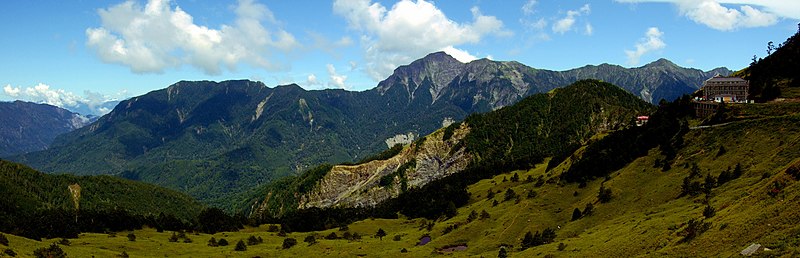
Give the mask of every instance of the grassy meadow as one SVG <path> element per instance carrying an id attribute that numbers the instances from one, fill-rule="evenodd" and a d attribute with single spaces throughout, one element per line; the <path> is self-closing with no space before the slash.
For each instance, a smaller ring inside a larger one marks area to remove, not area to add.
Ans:
<path id="1" fill-rule="evenodd" d="M 137 239 L 131 242 L 124 231 L 114 235 L 86 233 L 60 247 L 71 257 L 114 257 L 124 252 L 131 257 L 422 257 L 439 256 L 466 257 L 497 257 L 500 247 L 505 245 L 509 257 L 648 257 L 659 256 L 682 257 L 735 257 L 752 242 L 766 246 L 761 255 L 783 257 L 800 257 L 800 185 L 797 178 L 787 173 L 789 166 L 800 167 L 800 116 L 796 103 L 779 103 L 772 107 L 758 105 L 733 107 L 743 118 L 722 126 L 688 131 L 669 170 L 654 165 L 664 159 L 658 147 L 605 178 L 591 181 L 585 185 L 560 181 L 558 176 L 569 166 L 571 158 L 549 171 L 545 171 L 547 161 L 532 169 L 505 173 L 469 186 L 470 202 L 451 218 L 432 221 L 423 219 L 368 219 L 351 224 L 347 227 L 315 232 L 293 232 L 284 237 L 268 230 L 268 225 L 231 232 L 208 234 L 185 233 L 192 243 L 168 241 L 173 232 L 158 232 L 149 228 L 133 231 Z M 713 187 L 709 194 L 681 195 L 682 183 L 695 165 L 699 170 L 699 181 L 710 174 L 714 178 L 738 165 L 743 169 L 741 177 Z M 9 240 L 9 247 L 21 257 L 31 256 L 36 248 L 45 247 L 61 239 L 36 241 L 5 234 Z M 526 232 L 542 231 L 547 228 L 554 229 L 557 235 L 553 242 L 522 250 L 521 241 Z M 687 240 L 686 230 L 691 219 L 701 221 L 706 228 Z M 247 246 L 247 251 L 235 251 L 236 242 L 246 241 L 250 236 L 261 237 L 264 242 Z M 613 198 L 604 204 L 597 199 L 600 187 L 611 189 Z M 584 211 L 588 202 L 594 206 L 591 214 L 572 221 L 574 209 Z M 229 245 L 214 247 L 207 245 L 211 237 L 228 240 Z M 298 244 L 286 250 L 282 247 L 285 238 L 295 238 Z M 345 232 L 358 233 L 363 238 L 355 240 L 341 239 Z M 416 245 L 422 236 L 431 236 L 432 242 L 422 246 Z M 461 245 L 466 246 L 466 250 L 452 251 L 442 249 Z M 303 241 L 312 234 L 317 242 L 311 245 Z M 707 206 L 715 209 L 712 216 L 703 215 Z M 381 239 L 374 236 L 382 228 L 387 234 Z M 326 239 L 333 232 L 339 239 Z"/>

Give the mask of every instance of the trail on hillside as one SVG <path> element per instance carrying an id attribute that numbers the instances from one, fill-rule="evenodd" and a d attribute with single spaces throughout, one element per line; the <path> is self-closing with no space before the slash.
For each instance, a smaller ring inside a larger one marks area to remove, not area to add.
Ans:
<path id="1" fill-rule="evenodd" d="M 502 237 L 502 236 L 510 227 L 514 225 L 516 220 L 520 214 L 521 213 L 517 213 L 512 220 L 509 226 L 508 226 L 501 232 L 500 237 Z M 527 202 L 523 209 L 524 211 L 530 204 L 530 202 Z"/>

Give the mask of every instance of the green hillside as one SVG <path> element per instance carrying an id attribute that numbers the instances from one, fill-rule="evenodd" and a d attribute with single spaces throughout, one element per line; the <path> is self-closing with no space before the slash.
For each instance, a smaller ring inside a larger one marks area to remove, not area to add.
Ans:
<path id="1" fill-rule="evenodd" d="M 676 156 L 669 170 L 663 170 L 664 153 L 656 147 L 604 178 L 581 183 L 568 183 L 561 179 L 561 173 L 568 170 L 573 158 L 579 158 L 585 149 L 580 149 L 563 163 L 547 171 L 547 159 L 534 168 L 503 173 L 468 186 L 469 200 L 453 217 L 434 219 L 367 219 L 339 228 L 322 231 L 289 233 L 285 236 L 271 230 L 268 225 L 235 232 L 208 234 L 187 234 L 193 243 L 169 242 L 171 232 L 158 233 L 151 229 L 135 230 L 136 241 L 132 242 L 121 236 L 110 238 L 105 234 L 86 233 L 71 241 L 72 245 L 60 247 L 71 256 L 109 256 L 125 252 L 132 256 L 260 256 L 265 257 L 307 255 L 330 256 L 381 256 L 410 257 L 450 255 L 458 257 L 469 256 L 496 257 L 504 245 L 509 257 L 530 257 L 550 255 L 557 257 L 591 257 L 652 256 L 687 257 L 736 256 L 753 242 L 770 249 L 761 253 L 768 256 L 795 257 L 800 254 L 800 194 L 799 173 L 800 161 L 800 105 L 793 103 L 738 105 L 741 113 L 755 117 L 715 127 L 691 130 L 684 135 L 684 144 L 675 150 Z M 49 246 L 54 240 L 39 242 L 8 235 L 10 248 L 20 254 L 31 254 L 34 249 Z M 550 228 L 556 235 L 522 251 L 522 241 L 529 230 L 534 236 Z M 246 241 L 250 236 L 261 237 L 264 243 L 255 242 L 244 251 L 234 251 L 234 245 L 240 240 Z M 699 192 L 685 194 L 682 186 L 685 179 L 703 184 Z M 211 238 L 227 240 L 231 245 L 214 247 L 207 245 Z M 742 171 L 740 176 L 718 181 L 722 173 L 734 174 L 738 163 Z M 598 197 L 601 188 L 610 189 L 610 199 L 603 203 Z M 282 248 L 284 239 L 294 238 L 299 244 L 287 249 Z M 705 191 L 705 178 L 709 175 L 718 180 Z M 416 245 L 423 236 L 431 236 L 431 242 L 422 246 Z M 361 234 L 361 239 L 342 239 L 343 235 Z M 444 248 L 464 245 L 466 250 L 450 251 Z M 381 239 L 374 236 L 380 228 L 388 234 Z M 314 236 L 314 245 L 303 242 L 309 236 Z M 586 208 L 590 202 L 593 207 L 587 215 Z M 714 210 L 705 215 L 706 206 Z M 573 219 L 575 209 L 581 212 Z"/>
<path id="2" fill-rule="evenodd" d="M 799 31 L 783 42 L 776 45 L 771 40 L 767 45 L 767 56 L 762 58 L 758 58 L 754 55 L 750 66 L 733 74 L 735 76 L 740 76 L 750 81 L 750 86 L 749 93 L 751 97 L 759 101 L 770 101 L 779 98 L 800 98 L 800 73 L 796 72 L 800 64 L 800 29 L 800 25 L 798 30 Z"/>
<path id="3" fill-rule="evenodd" d="M 153 185 L 109 176 L 92 176 L 50 175 L 41 173 L 21 164 L 0 160 L 0 201 L 0 231 L 13 233 L 34 238 L 71 235 L 81 231 L 116 231 L 140 227 L 144 220 L 171 220 L 180 223 L 192 223 L 204 207 L 187 195 Z"/>
<path id="4" fill-rule="evenodd" d="M 454 124 L 405 147 L 409 151 L 402 151 L 403 155 L 409 155 L 411 160 L 417 161 L 402 165 L 418 174 L 426 172 L 415 168 L 427 166 L 421 158 L 425 158 L 427 137 L 437 137 L 436 141 L 449 139 L 455 130 L 467 130 L 466 138 L 448 147 L 451 155 L 463 149 L 471 159 L 458 162 L 470 164 L 463 170 L 438 180 L 433 180 L 425 184 L 397 190 L 404 192 L 396 198 L 387 200 L 370 200 L 368 196 L 361 201 L 380 204 L 364 209 L 354 209 L 350 207 L 319 207 L 295 212 L 301 199 L 322 190 L 319 183 L 333 167 L 322 166 L 308 171 L 301 176 L 282 179 L 269 185 L 254 198 L 258 207 L 253 216 L 268 222 L 277 219 L 297 230 L 308 230 L 334 227 L 340 224 L 371 216 L 376 217 L 395 217 L 398 211 L 406 216 L 435 218 L 447 212 L 442 208 L 449 205 L 462 206 L 470 196 L 463 190 L 468 184 L 506 171 L 529 168 L 549 157 L 562 156 L 587 143 L 593 135 L 618 129 L 631 125 L 635 116 L 652 112 L 654 107 L 616 86 L 595 80 L 583 80 L 566 87 L 528 97 L 513 105 L 488 113 L 471 115 L 463 122 L 467 129 L 455 129 L 463 126 L 459 123 Z M 379 183 L 363 189 L 341 188 L 340 192 L 370 191 L 374 189 L 384 189 L 389 183 Z M 387 177 L 391 181 L 394 176 L 400 176 L 399 182 L 414 180 L 405 173 L 396 172 L 396 174 L 376 176 Z M 385 160 L 399 153 L 393 152 L 388 155 L 380 154 Z M 416 175 L 427 178 L 435 175 Z"/>

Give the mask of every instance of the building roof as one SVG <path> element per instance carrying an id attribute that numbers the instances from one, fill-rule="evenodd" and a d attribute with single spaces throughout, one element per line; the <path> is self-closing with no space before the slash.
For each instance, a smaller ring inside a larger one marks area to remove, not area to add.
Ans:
<path id="1" fill-rule="evenodd" d="M 717 75 L 705 81 L 708 82 L 728 82 L 732 81 L 739 82 L 745 82 L 747 81 L 739 77 L 727 77 L 719 76 Z"/>

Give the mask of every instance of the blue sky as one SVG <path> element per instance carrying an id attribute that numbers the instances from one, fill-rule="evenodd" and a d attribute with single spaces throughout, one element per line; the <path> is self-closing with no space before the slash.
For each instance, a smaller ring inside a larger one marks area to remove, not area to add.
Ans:
<path id="1" fill-rule="evenodd" d="M 523 0 L 513 1 L 385 1 L 363 0 L 307 1 L 238 0 L 24 1 L 0 1 L 0 27 L 5 37 L 0 43 L 0 88 L 0 100 L 21 99 L 69 107 L 79 103 L 93 105 L 107 99 L 131 97 L 166 87 L 180 80 L 207 80 L 250 79 L 262 81 L 269 86 L 296 83 L 307 89 L 342 88 L 353 90 L 369 90 L 399 65 L 406 64 L 431 52 L 444 50 L 464 62 L 477 58 L 488 58 L 501 61 L 514 60 L 539 69 L 564 70 L 591 64 L 611 63 L 635 68 L 660 58 L 667 58 L 682 66 L 707 70 L 722 66 L 736 70 L 746 67 L 753 55 L 766 56 L 766 41 L 780 43 L 797 31 L 800 20 L 800 0 L 624 0 L 590 1 Z"/>

